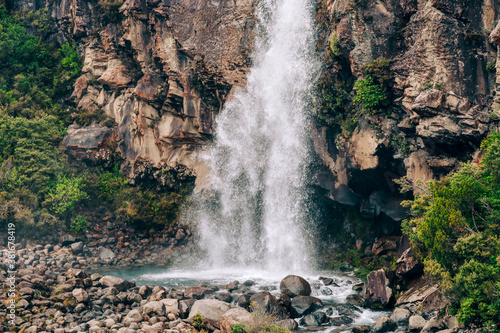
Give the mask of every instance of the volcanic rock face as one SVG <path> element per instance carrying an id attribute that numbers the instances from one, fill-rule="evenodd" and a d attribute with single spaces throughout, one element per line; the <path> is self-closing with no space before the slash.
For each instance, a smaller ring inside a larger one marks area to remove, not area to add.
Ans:
<path id="1" fill-rule="evenodd" d="M 115 148 L 126 161 L 122 169 L 128 171 L 131 178 L 136 176 L 137 161 L 145 162 L 156 168 L 184 165 L 191 169 L 196 169 L 195 152 L 211 140 L 214 114 L 218 112 L 232 86 L 244 84 L 247 69 L 248 53 L 252 43 L 251 32 L 254 22 L 254 3 L 249 0 L 212 2 L 126 0 L 120 4 L 116 1 L 78 1 L 58 0 L 45 3 L 13 0 L 9 4 L 12 9 L 36 9 L 47 7 L 51 17 L 55 22 L 57 33 L 52 37 L 60 42 L 74 41 L 83 59 L 84 67 L 69 101 L 76 109 L 76 114 L 83 112 L 103 113 L 116 123 L 110 131 L 96 125 L 88 128 L 73 129 L 64 142 L 74 157 L 94 163 L 108 162 L 111 154 L 105 154 Z M 93 155 L 89 159 L 83 155 Z"/>
<path id="2" fill-rule="evenodd" d="M 398 0 L 367 1 L 329 0 L 320 4 L 317 17 L 323 28 L 320 34 L 327 65 L 323 75 L 333 79 L 332 91 L 343 89 L 355 80 L 364 77 L 363 67 L 380 58 L 391 59 L 389 73 L 392 81 L 388 85 L 394 102 L 391 107 L 376 115 L 356 115 L 356 125 L 346 135 L 345 126 L 333 118 L 328 125 L 315 129 L 314 144 L 318 156 L 324 166 L 318 177 L 318 184 L 326 190 L 330 198 L 342 204 L 360 207 L 373 206 L 373 195 L 383 192 L 384 201 L 372 208 L 382 212 L 383 205 L 394 201 L 398 207 L 401 200 L 398 189 L 393 180 L 405 176 L 413 185 L 433 179 L 437 179 L 458 167 L 460 163 L 479 156 L 478 149 L 481 141 L 489 132 L 498 128 L 497 118 L 500 111 L 498 99 L 499 76 L 493 64 L 498 58 L 497 48 L 500 43 L 498 17 L 499 4 L 492 1 Z M 405 213 L 391 211 L 387 216 L 397 221 L 405 217 Z"/>

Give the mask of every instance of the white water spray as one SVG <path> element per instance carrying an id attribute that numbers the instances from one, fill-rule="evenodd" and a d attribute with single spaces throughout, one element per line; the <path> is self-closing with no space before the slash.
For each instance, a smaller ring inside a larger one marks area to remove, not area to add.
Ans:
<path id="1" fill-rule="evenodd" d="M 312 77 L 317 70 L 314 52 L 314 31 L 313 6 L 309 0 L 261 0 L 258 11 L 258 24 L 256 28 L 256 48 L 246 87 L 233 95 L 216 121 L 216 140 L 205 156 L 206 162 L 211 169 L 210 186 L 214 193 L 212 201 L 201 204 L 197 213 L 202 245 L 213 267 L 251 267 L 277 272 L 307 271 L 310 263 L 305 226 L 307 222 L 305 186 L 309 152 L 307 132 L 309 100 L 314 84 Z"/>

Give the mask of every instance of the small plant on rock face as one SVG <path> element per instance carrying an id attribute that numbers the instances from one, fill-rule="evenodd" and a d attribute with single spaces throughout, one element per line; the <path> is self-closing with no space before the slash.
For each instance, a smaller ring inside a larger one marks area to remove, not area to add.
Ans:
<path id="1" fill-rule="evenodd" d="M 390 105 L 390 100 L 387 93 L 383 90 L 379 84 L 377 84 L 372 76 L 368 76 L 364 79 L 360 79 L 356 81 L 355 85 L 356 91 L 356 95 L 353 100 L 353 104 L 360 105 L 363 110 L 368 114 L 375 114 L 381 109 Z"/>
<path id="2" fill-rule="evenodd" d="M 77 216 L 71 221 L 70 230 L 75 233 L 79 233 L 88 229 L 88 223 L 85 216 L 79 215 Z"/>
<path id="3" fill-rule="evenodd" d="M 194 315 L 193 326 L 194 328 L 199 331 L 205 329 L 205 325 L 203 321 L 203 317 L 198 313 L 196 313 L 195 317 Z"/>
<path id="4" fill-rule="evenodd" d="M 495 72 L 496 70 L 496 60 L 494 60 L 492 61 L 487 63 L 486 68 L 489 72 Z"/>
<path id="5" fill-rule="evenodd" d="M 239 323 L 233 326 L 231 330 L 231 333 L 246 333 L 245 327 L 247 327 L 243 324 L 239 324 Z"/>

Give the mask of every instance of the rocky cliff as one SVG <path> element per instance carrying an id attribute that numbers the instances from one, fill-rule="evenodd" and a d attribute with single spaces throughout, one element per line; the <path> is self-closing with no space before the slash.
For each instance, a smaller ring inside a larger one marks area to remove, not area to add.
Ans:
<path id="1" fill-rule="evenodd" d="M 330 198 L 345 205 L 359 207 L 363 216 L 373 218 L 383 216 L 399 221 L 406 215 L 398 203 L 403 199 L 394 180 L 406 176 L 409 183 L 438 179 L 472 158 L 479 162 L 479 147 L 481 140 L 491 131 L 498 129 L 500 110 L 498 92 L 499 52 L 499 3 L 495 1 L 403 0 L 366 1 L 362 0 L 336 0 L 319 2 L 317 18 L 320 25 L 320 49 L 324 51 L 325 66 L 322 81 L 323 90 L 344 91 L 346 104 L 352 104 L 353 82 L 365 76 L 363 69 L 378 59 L 390 59 L 387 75 L 389 79 L 387 86 L 393 102 L 382 112 L 369 115 L 357 112 L 350 108 L 323 107 L 320 111 L 321 126 L 317 128 L 314 143 L 323 166 L 318 182 L 327 191 Z M 338 118 L 339 110 L 346 114 Z"/>
<path id="2" fill-rule="evenodd" d="M 500 58 L 498 47 L 500 42 L 499 3 L 492 0 L 471 1 L 431 0 L 325 0 L 317 5 L 318 49 L 325 63 L 320 85 L 327 94 L 342 95 L 340 108 L 325 107 L 319 113 L 317 125 L 312 131 L 314 144 L 318 159 L 317 183 L 332 201 L 360 212 L 364 218 L 400 221 L 406 214 L 399 204 L 403 198 L 393 180 L 406 176 L 411 183 L 439 178 L 472 157 L 479 159 L 478 147 L 482 138 L 498 127 L 500 111 Z M 178 168 L 202 175 L 203 171 L 195 156 L 210 142 L 215 118 L 233 88 L 244 84 L 249 65 L 256 1 L 113 0 L 86 1 L 76 0 L 35 1 L 6 0 L 7 7 L 14 10 L 47 8 L 55 26 L 51 39 L 75 42 L 85 64 L 67 104 L 77 120 L 83 113 L 100 120 L 107 118 L 112 120 L 85 126 L 75 124 L 69 128 L 65 143 L 72 156 L 93 163 L 109 163 L 116 154 L 123 158 L 122 168 L 133 179 L 148 173 L 158 175 L 161 168 Z M 392 103 L 383 113 L 367 114 L 357 113 L 350 108 L 354 95 L 353 82 L 364 76 L 363 68 L 377 59 L 390 59 L 388 88 Z"/>
<path id="3" fill-rule="evenodd" d="M 184 166 L 196 170 L 195 159 L 191 156 L 211 140 L 214 115 L 218 113 L 231 87 L 244 83 L 247 70 L 254 8 L 252 1 L 224 1 L 215 3 L 208 1 L 106 0 L 98 1 L 14 1 L 5 4 L 12 10 L 37 10 L 46 6 L 55 26 L 51 38 L 58 41 L 75 43 L 83 59 L 84 67 L 67 102 L 69 110 L 73 110 L 75 119 L 84 115 L 94 123 L 86 128 L 76 124 L 70 127 L 64 143 L 74 157 L 93 163 L 108 163 L 116 152 L 125 161 L 122 165 L 132 179 L 147 171 Z M 94 122 L 108 118 L 112 121 Z"/>

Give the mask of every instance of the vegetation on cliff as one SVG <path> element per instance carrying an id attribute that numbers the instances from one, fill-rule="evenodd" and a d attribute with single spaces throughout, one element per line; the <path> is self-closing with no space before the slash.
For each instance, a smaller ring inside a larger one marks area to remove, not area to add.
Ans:
<path id="1" fill-rule="evenodd" d="M 5 227 L 8 222 L 16 222 L 19 235 L 47 234 L 63 229 L 70 229 L 76 233 L 84 231 L 87 225 L 86 212 L 102 205 L 111 212 L 119 214 L 136 227 L 152 229 L 174 222 L 184 198 L 190 191 L 192 183 L 161 186 L 150 184 L 149 188 L 131 187 L 119 168 L 89 167 L 78 164 L 70 164 L 61 143 L 68 125 L 80 117 L 72 118 L 73 108 L 64 104 L 64 100 L 71 91 L 75 79 L 80 75 L 82 64 L 75 47 L 69 43 L 61 45 L 45 42 L 43 38 L 28 34 L 24 25 L 27 21 L 9 13 L 0 5 L 0 228 Z M 47 18 L 43 11 L 37 15 Z M 36 30 L 38 25 L 31 24 Z"/>
<path id="2" fill-rule="evenodd" d="M 411 206 L 413 217 L 403 223 L 403 231 L 410 236 L 416 253 L 424 263 L 426 273 L 436 279 L 452 301 L 451 310 L 457 312 L 459 320 L 468 325 L 500 325 L 500 319 L 500 230 L 500 134 L 496 133 L 484 140 L 482 146 L 484 156 L 480 165 L 466 164 L 460 170 L 439 181 L 431 181 L 423 192 L 407 205 Z"/>

